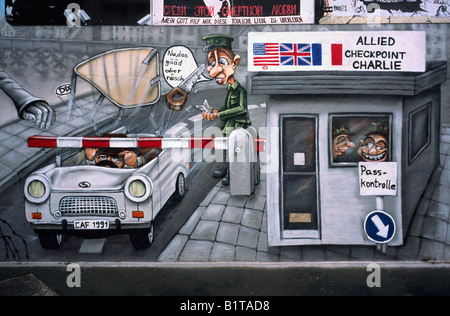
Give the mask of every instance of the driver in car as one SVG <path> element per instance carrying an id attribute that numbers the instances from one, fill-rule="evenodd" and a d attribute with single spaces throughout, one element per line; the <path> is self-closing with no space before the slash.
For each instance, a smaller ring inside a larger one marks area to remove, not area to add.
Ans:
<path id="1" fill-rule="evenodd" d="M 140 166 L 139 159 L 139 153 L 137 149 L 132 150 L 128 149 L 112 148 L 101 148 L 97 150 L 97 151 L 93 159 L 96 166 L 102 166 L 114 168 L 136 168 Z"/>

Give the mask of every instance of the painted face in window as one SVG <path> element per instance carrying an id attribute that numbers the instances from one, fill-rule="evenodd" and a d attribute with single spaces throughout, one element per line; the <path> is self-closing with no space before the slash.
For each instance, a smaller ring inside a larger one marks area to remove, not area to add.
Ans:
<path id="1" fill-rule="evenodd" d="M 333 148 L 332 146 L 333 152 L 333 158 L 335 159 L 339 156 L 347 152 L 348 149 L 355 146 L 351 139 L 349 135 L 342 134 L 333 138 Z"/>
<path id="2" fill-rule="evenodd" d="M 362 160 L 366 162 L 382 162 L 387 161 L 388 157 L 387 141 L 385 137 L 381 135 L 377 134 L 370 134 L 365 139 L 360 141 L 360 146 L 358 150 L 358 153 Z"/>
<path id="3" fill-rule="evenodd" d="M 236 68 L 240 61 L 240 57 L 236 55 L 237 56 L 232 57 L 230 52 L 220 48 L 213 51 L 209 52 L 208 57 L 208 65 L 207 69 L 211 77 L 215 79 L 216 83 L 220 85 L 224 85 L 228 83 L 233 84 L 234 82 L 234 75 L 236 71 Z"/>

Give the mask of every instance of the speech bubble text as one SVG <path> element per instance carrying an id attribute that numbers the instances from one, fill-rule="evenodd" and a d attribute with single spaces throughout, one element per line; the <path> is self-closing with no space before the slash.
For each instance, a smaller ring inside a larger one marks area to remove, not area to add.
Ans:
<path id="1" fill-rule="evenodd" d="M 192 51 L 188 48 L 184 46 L 171 46 L 165 53 L 163 59 L 163 74 L 166 81 L 172 88 L 176 88 L 192 73 L 199 67 L 193 55 Z M 208 78 L 203 75 L 201 75 L 197 82 L 212 80 Z"/>

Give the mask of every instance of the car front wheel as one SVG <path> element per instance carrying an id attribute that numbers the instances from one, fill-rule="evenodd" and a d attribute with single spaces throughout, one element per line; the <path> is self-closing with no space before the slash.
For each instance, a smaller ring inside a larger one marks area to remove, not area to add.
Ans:
<path id="1" fill-rule="evenodd" d="M 152 245 L 154 238 L 154 225 L 152 222 L 150 229 L 143 230 L 139 230 L 130 234 L 130 239 L 134 249 L 138 250 L 142 250 L 147 249 Z"/>
<path id="2" fill-rule="evenodd" d="M 184 197 L 186 190 L 186 181 L 184 175 L 181 173 L 179 173 L 176 180 L 176 184 L 175 191 L 171 198 L 172 201 L 180 201 Z"/>

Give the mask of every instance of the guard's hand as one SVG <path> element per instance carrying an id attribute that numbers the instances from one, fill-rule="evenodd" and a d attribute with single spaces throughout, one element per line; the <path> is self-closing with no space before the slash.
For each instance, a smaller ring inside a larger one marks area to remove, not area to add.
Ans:
<path id="1" fill-rule="evenodd" d="M 136 168 L 138 167 L 138 158 L 136 153 L 132 151 L 126 150 L 121 152 L 117 155 L 120 157 L 124 157 L 125 164 L 128 166 Z"/>
<path id="2" fill-rule="evenodd" d="M 213 121 L 218 118 L 218 110 L 213 110 L 210 112 L 203 112 L 202 115 L 203 119 L 210 121 Z"/>
<path id="3" fill-rule="evenodd" d="M 55 111 L 46 103 L 42 101 L 38 101 L 31 103 L 23 110 L 22 114 L 22 118 L 28 121 L 35 122 L 36 128 L 43 129 L 49 129 L 51 125 L 55 122 L 56 116 Z"/>

